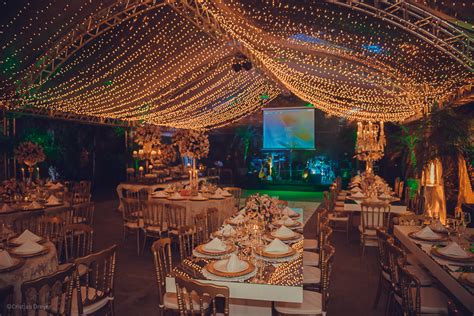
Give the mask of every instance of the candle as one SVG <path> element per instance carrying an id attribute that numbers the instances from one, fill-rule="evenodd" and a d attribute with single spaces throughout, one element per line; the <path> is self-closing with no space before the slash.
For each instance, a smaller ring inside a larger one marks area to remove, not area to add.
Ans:
<path id="1" fill-rule="evenodd" d="M 143 171 L 144 170 L 143 166 L 140 166 L 139 169 L 139 171 Z"/>
<path id="2" fill-rule="evenodd" d="M 22 179 L 24 182 L 25 178 L 25 169 L 23 168 L 21 168 L 22 175 Z"/>

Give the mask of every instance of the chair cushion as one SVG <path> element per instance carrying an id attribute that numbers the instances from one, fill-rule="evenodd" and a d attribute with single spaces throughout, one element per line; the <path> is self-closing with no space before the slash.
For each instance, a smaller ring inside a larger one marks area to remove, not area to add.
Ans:
<path id="1" fill-rule="evenodd" d="M 92 304 L 83 307 L 83 315 L 88 315 L 94 313 L 107 305 L 109 301 L 113 300 L 113 297 L 104 297 L 104 298 Z M 72 294 L 71 311 L 70 315 L 75 316 L 79 315 L 77 296 L 77 290 L 75 287 Z M 51 301 L 51 310 L 53 313 L 57 313 L 56 307 L 57 303 L 57 298 L 53 298 Z M 89 299 L 93 299 L 96 294 L 96 289 L 89 287 L 88 293 Z M 61 304 L 60 309 L 62 314 L 64 314 L 65 301 L 64 303 L 65 298 L 64 293 L 61 298 Z M 86 296 L 86 287 L 81 287 L 81 298 Z M 101 291 L 97 293 L 101 296 Z"/>
<path id="2" fill-rule="evenodd" d="M 344 212 L 344 206 L 335 206 L 334 209 L 334 211 L 339 212 Z"/>
<path id="3" fill-rule="evenodd" d="M 316 239 L 304 239 L 303 244 L 303 249 L 306 250 L 316 250 L 318 247 L 318 240 Z"/>
<path id="4" fill-rule="evenodd" d="M 141 228 L 144 226 L 143 220 L 141 218 L 138 222 L 138 223 L 134 221 L 135 222 L 125 222 L 124 225 L 125 226 L 128 228 L 132 229 L 136 229 Z"/>
<path id="5" fill-rule="evenodd" d="M 435 288 L 429 287 L 420 287 L 421 307 L 421 313 L 425 314 L 448 315 L 448 298 L 439 290 Z M 412 290 L 414 291 L 413 295 L 416 295 L 414 287 Z"/>
<path id="6" fill-rule="evenodd" d="M 177 294 L 168 292 L 164 294 L 164 306 L 168 309 L 177 310 L 179 309 L 178 305 Z M 193 304 L 193 308 L 195 311 L 199 311 L 199 296 L 192 292 L 191 297 Z M 203 305 L 206 310 L 209 306 L 209 302 L 208 300 L 204 300 Z M 187 309 L 190 309 L 189 302 L 187 299 L 186 304 Z"/>
<path id="7" fill-rule="evenodd" d="M 282 314 L 297 315 L 318 315 L 323 313 L 322 306 L 322 297 L 321 293 L 310 291 L 305 290 L 303 293 L 303 302 L 299 303 L 275 302 L 275 307 L 276 311 Z"/>
<path id="8" fill-rule="evenodd" d="M 420 282 L 421 285 L 424 286 L 428 286 L 432 284 L 434 282 L 433 281 L 429 274 L 426 272 L 420 267 L 416 265 L 407 265 L 406 268 L 410 273 L 417 277 Z"/>
<path id="9" fill-rule="evenodd" d="M 321 269 L 313 266 L 304 266 L 303 269 L 303 284 L 319 284 L 321 280 Z"/>
<path id="10" fill-rule="evenodd" d="M 344 201 L 336 201 L 335 203 L 335 207 L 344 207 Z"/>
<path id="11" fill-rule="evenodd" d="M 308 266 L 319 266 L 319 254 L 315 252 L 305 251 L 303 253 L 303 265 Z"/>
<path id="12" fill-rule="evenodd" d="M 375 237 L 376 235 L 376 230 L 368 229 L 367 228 L 364 232 L 365 235 L 371 237 Z M 360 224 L 358 227 L 359 231 L 362 235 L 363 232 L 362 227 Z"/>

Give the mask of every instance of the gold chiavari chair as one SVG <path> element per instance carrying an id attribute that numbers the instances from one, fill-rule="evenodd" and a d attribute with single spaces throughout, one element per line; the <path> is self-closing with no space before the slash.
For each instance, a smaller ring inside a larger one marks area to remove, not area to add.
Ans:
<path id="1" fill-rule="evenodd" d="M 181 278 L 181 276 L 175 275 L 176 288 L 177 292 L 179 311 L 181 315 L 202 315 L 200 316 L 210 315 L 215 316 L 220 315 L 229 316 L 229 287 L 212 284 L 205 284 L 194 280 Z M 217 313 L 216 297 L 224 300 L 223 313 Z"/>
<path id="2" fill-rule="evenodd" d="M 307 290 L 303 291 L 303 303 L 297 303 L 275 302 L 275 309 L 279 314 L 290 315 L 326 315 L 327 309 L 327 305 L 329 298 L 329 289 L 332 264 L 335 252 L 333 247 L 329 245 L 325 245 L 325 252 L 327 255 L 324 259 L 321 268 L 321 274 L 320 291 L 316 292 Z"/>
<path id="3" fill-rule="evenodd" d="M 22 308 L 22 315 L 29 315 L 33 312 L 34 315 L 42 315 L 46 314 L 51 315 L 61 315 L 68 316 L 72 314 L 74 277 L 75 269 L 74 264 L 69 264 L 62 269 L 50 275 L 24 282 L 21 286 L 22 300 L 22 305 L 26 308 Z"/>
<path id="4" fill-rule="evenodd" d="M 83 266 L 86 272 L 81 278 L 76 272 L 76 283 L 77 287 L 75 293 L 76 305 L 78 315 L 89 315 L 107 309 L 113 316 L 114 312 L 114 282 L 116 259 L 116 254 L 117 246 L 114 245 L 106 249 L 75 260 L 76 267 Z"/>
<path id="5" fill-rule="evenodd" d="M 122 211 L 123 223 L 123 234 L 124 240 L 129 232 L 135 232 L 137 239 L 137 250 L 138 256 L 140 253 L 140 244 L 139 246 L 140 238 L 140 232 L 143 226 L 143 220 L 138 215 L 141 206 L 141 202 L 139 200 L 126 198 L 122 198 L 123 212 Z"/>
<path id="6" fill-rule="evenodd" d="M 316 211 L 316 230 L 315 230 L 318 237 L 321 227 L 321 222 L 323 219 L 327 219 L 328 215 L 328 210 L 325 208 L 321 208 Z M 304 250 L 317 251 L 319 250 L 319 244 L 318 246 L 319 241 L 319 237 L 315 239 L 304 238 L 303 243 L 303 248 Z"/>
<path id="7" fill-rule="evenodd" d="M 325 245 L 329 243 L 329 239 L 332 234 L 333 230 L 328 225 L 329 221 L 327 219 L 323 219 L 321 223 L 321 229 L 319 233 L 319 240 L 318 242 L 320 250 Z M 303 251 L 303 265 L 308 266 L 315 266 L 319 267 L 321 266 L 322 256 L 317 252 L 307 251 Z"/>
<path id="8" fill-rule="evenodd" d="M 166 278 L 172 269 L 172 263 L 171 240 L 170 238 L 162 238 L 162 239 L 155 241 L 151 247 L 154 259 L 155 274 L 158 292 L 158 301 L 159 315 L 162 316 L 168 311 L 178 311 L 178 302 L 176 293 L 166 292 Z"/>
<path id="9" fill-rule="evenodd" d="M 92 226 L 93 224 L 95 208 L 95 204 L 92 202 L 87 202 L 79 204 L 73 206 L 73 218 L 72 223 L 77 224 L 86 224 Z"/>
<path id="10" fill-rule="evenodd" d="M 65 258 L 66 262 L 74 262 L 76 259 L 87 256 L 91 254 L 93 250 L 93 230 L 90 226 L 83 224 L 71 224 L 65 226 L 64 231 L 64 246 Z M 85 275 L 86 271 L 86 267 L 82 265 L 77 267 L 77 270 L 80 276 Z"/>
<path id="11" fill-rule="evenodd" d="M 378 246 L 379 275 L 379 281 L 378 285 L 377 292 L 374 304 L 375 309 L 378 305 L 382 291 L 389 293 L 391 289 L 391 282 L 389 262 L 388 253 L 388 243 L 391 242 L 393 243 L 393 238 L 383 229 L 376 228 L 376 231 Z"/>
<path id="12" fill-rule="evenodd" d="M 213 232 L 217 231 L 220 225 L 219 220 L 219 212 L 217 208 L 208 208 L 207 211 L 207 229 L 208 235 Z"/>
<path id="13" fill-rule="evenodd" d="M 387 229 L 389 221 L 390 215 L 390 204 L 383 202 L 367 202 L 365 201 L 361 203 L 361 225 L 359 226 L 360 238 L 360 244 L 362 251 L 362 258 L 364 257 L 365 251 L 365 246 L 376 246 L 379 244 L 377 242 L 376 229 L 379 228 Z"/>
<path id="14" fill-rule="evenodd" d="M 42 217 L 42 213 L 36 213 L 22 212 L 13 222 L 13 229 L 15 233 L 20 234 L 26 230 L 27 229 L 33 233 L 38 234 L 39 226 L 39 222 Z"/>
<path id="15" fill-rule="evenodd" d="M 333 205 L 337 205 L 332 209 L 332 211 L 329 215 L 329 221 L 332 226 L 334 231 L 343 232 L 346 234 L 346 240 L 349 241 L 350 221 L 350 213 L 344 211 L 344 201 L 340 202 L 335 200 L 336 196 L 336 190 L 331 188 L 331 196 L 333 201 Z M 341 204 L 335 204 L 339 202 Z M 338 228 L 338 224 L 339 226 L 341 228 Z M 342 208 L 341 206 L 342 203 Z"/>
<path id="16" fill-rule="evenodd" d="M 240 208 L 240 204 L 242 193 L 242 189 L 237 187 L 224 187 L 224 191 L 225 190 L 232 194 L 234 199 L 234 206 L 237 212 Z"/>
<path id="17" fill-rule="evenodd" d="M 307 285 L 317 289 L 320 287 L 321 277 L 321 268 L 312 266 L 303 266 L 303 283 L 305 286 Z M 332 245 L 326 244 L 321 248 L 320 255 L 321 258 L 320 265 L 322 267 L 325 261 L 325 258 L 334 254 L 335 249 Z"/>
<path id="18" fill-rule="evenodd" d="M 194 215 L 194 224 L 196 232 L 196 243 L 199 244 L 206 243 L 209 239 L 209 230 L 207 224 L 207 214 L 201 213 Z"/>
<path id="19" fill-rule="evenodd" d="M 63 254 L 62 254 L 64 238 L 64 223 L 62 219 L 58 217 L 50 217 L 44 216 L 39 220 L 38 227 L 38 235 L 39 235 L 46 239 L 54 244 L 57 250 L 57 255 L 60 260 Z"/>
<path id="20" fill-rule="evenodd" d="M 8 285 L 8 286 L 0 288 L 0 315 L 8 316 L 12 316 L 14 313 L 14 309 L 10 307 L 12 306 L 10 305 L 14 303 L 14 286 L 12 285 Z"/>
<path id="21" fill-rule="evenodd" d="M 395 301 L 400 304 L 403 315 L 444 315 L 448 315 L 448 298 L 441 291 L 436 288 L 430 287 L 422 287 L 418 278 L 409 271 L 402 260 L 398 260 L 396 266 L 398 279 L 397 281 L 401 296 L 396 296 Z"/>
<path id="22" fill-rule="evenodd" d="M 176 205 L 170 204 L 166 204 L 165 207 L 166 213 L 166 217 L 168 224 L 168 231 L 170 235 L 174 235 L 175 236 L 179 234 L 179 231 L 181 227 L 186 226 L 186 216 L 187 211 L 185 206 Z"/>
<path id="23" fill-rule="evenodd" d="M 189 226 L 182 226 L 179 230 L 178 239 L 180 259 L 181 261 L 185 259 L 186 258 L 191 257 L 193 252 L 194 247 L 197 245 L 196 240 L 197 240 L 196 236 L 195 227 Z"/>
<path id="24" fill-rule="evenodd" d="M 163 234 L 167 232 L 168 230 L 167 224 L 165 220 L 165 206 L 161 203 L 154 201 L 144 201 L 142 210 L 143 216 L 143 225 L 142 229 L 144 234 L 144 239 L 142 248 L 142 252 L 144 251 L 145 245 L 148 237 L 155 239 L 161 238 Z"/>

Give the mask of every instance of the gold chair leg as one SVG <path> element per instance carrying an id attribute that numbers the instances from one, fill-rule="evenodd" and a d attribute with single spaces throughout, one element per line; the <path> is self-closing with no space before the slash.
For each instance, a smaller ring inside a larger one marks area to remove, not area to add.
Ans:
<path id="1" fill-rule="evenodd" d="M 139 257 L 140 253 L 140 246 L 139 242 L 140 236 L 140 229 L 137 229 L 137 253 Z"/>

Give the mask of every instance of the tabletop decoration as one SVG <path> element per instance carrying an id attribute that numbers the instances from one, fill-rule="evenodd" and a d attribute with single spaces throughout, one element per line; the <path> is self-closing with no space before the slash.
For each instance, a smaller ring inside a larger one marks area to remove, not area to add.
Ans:
<path id="1" fill-rule="evenodd" d="M 29 174 L 29 179 L 30 183 L 33 179 L 34 171 L 34 166 L 39 163 L 45 161 L 45 155 L 43 149 L 43 147 L 37 144 L 27 141 L 29 142 L 24 142 L 19 145 L 14 151 L 15 157 L 18 162 L 27 165 Z"/>
<path id="2" fill-rule="evenodd" d="M 13 270 L 17 269 L 21 267 L 25 261 L 24 259 L 15 257 L 11 257 L 9 253 L 8 252 L 4 250 L 0 250 L 0 273 L 9 272 Z"/>
<path id="3" fill-rule="evenodd" d="M 246 203 L 245 210 L 246 208 L 246 214 L 252 218 L 260 220 L 264 222 L 265 227 L 267 227 L 272 223 L 273 217 L 279 210 L 275 202 L 271 197 L 266 194 L 261 195 L 258 193 L 248 197 Z"/>
<path id="4" fill-rule="evenodd" d="M 18 181 L 14 178 L 11 178 L 11 179 L 3 181 L 2 186 L 0 186 L 0 192 L 4 200 L 9 201 L 14 200 L 12 199 L 16 196 L 14 195 L 22 196 L 24 193 L 24 186 Z"/>
<path id="5" fill-rule="evenodd" d="M 178 149 L 181 156 L 185 156 L 189 158 L 193 158 L 199 160 L 208 156 L 209 152 L 209 141 L 208 136 L 205 132 L 201 131 L 191 130 L 178 130 L 173 136 L 173 143 Z"/>

